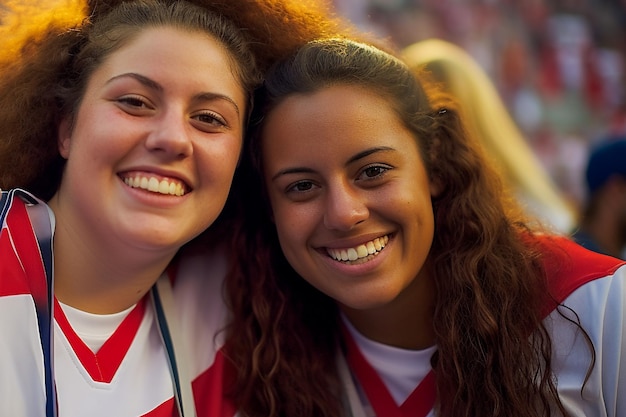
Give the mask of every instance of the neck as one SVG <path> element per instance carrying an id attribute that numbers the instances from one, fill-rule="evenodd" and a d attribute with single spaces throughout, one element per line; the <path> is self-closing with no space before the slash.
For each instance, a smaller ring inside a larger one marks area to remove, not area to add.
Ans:
<path id="1" fill-rule="evenodd" d="M 91 271 L 87 271 L 83 268 L 55 268 L 55 295 L 59 301 L 80 310 L 95 314 L 111 314 L 123 311 L 135 304 L 149 291 L 160 275 L 162 271 L 149 272 L 142 275 L 140 273 L 130 276 L 125 276 L 112 271 L 110 275 L 101 273 L 95 274 Z"/>
<path id="2" fill-rule="evenodd" d="M 417 350 L 424 349 L 435 344 L 435 338 L 432 320 L 435 296 L 434 284 L 430 274 L 426 275 L 421 274 L 393 301 L 383 306 L 367 310 L 357 310 L 344 306 L 340 306 L 343 312 L 354 327 L 366 337 L 374 341 L 399 348 Z"/>
<path id="3" fill-rule="evenodd" d="M 54 291 L 58 300 L 77 309 L 96 314 L 109 314 L 122 311 L 137 303 L 150 289 L 167 267 L 176 252 L 149 252 L 138 250 L 130 250 L 126 247 L 118 248 L 102 247 L 91 238 L 80 239 L 57 223 L 54 239 Z"/>

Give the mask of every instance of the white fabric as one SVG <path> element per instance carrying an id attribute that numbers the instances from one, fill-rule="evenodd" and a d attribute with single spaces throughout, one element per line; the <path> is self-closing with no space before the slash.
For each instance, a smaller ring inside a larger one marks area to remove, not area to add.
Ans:
<path id="1" fill-rule="evenodd" d="M 97 352 L 104 343 L 114 332 L 127 315 L 135 307 L 133 306 L 121 312 L 110 314 L 94 314 L 82 311 L 60 302 L 59 303 L 68 321 L 75 332 L 81 339 L 93 352 Z"/>
<path id="2" fill-rule="evenodd" d="M 431 357 L 437 351 L 436 345 L 422 350 L 413 350 L 403 349 L 379 343 L 365 337 L 342 315 L 344 323 L 367 361 L 382 379 L 397 405 L 401 405 L 432 369 L 430 362 Z"/>
<path id="3" fill-rule="evenodd" d="M 595 348 L 596 359 L 589 379 L 585 384 L 581 397 L 581 390 L 588 368 L 591 363 L 591 354 L 588 344 L 576 326 L 565 319 L 555 310 L 545 320 L 552 337 L 554 347 L 553 360 L 553 368 L 557 381 L 557 388 L 561 399 L 568 412 L 574 417 L 626 417 L 626 266 L 622 266 L 612 275 L 594 280 L 582 286 L 567 297 L 563 304 L 576 312 L 584 329 L 589 335 Z M 364 341 L 363 336 L 357 334 L 355 340 L 372 365 L 379 368 L 388 360 L 388 353 L 378 354 L 370 348 L 373 342 Z M 376 417 L 364 396 L 361 395 L 362 404 L 353 404 L 353 415 L 363 415 L 367 417 Z M 425 355 L 415 367 L 425 369 L 429 364 L 429 355 Z M 354 385 L 354 378 L 343 376 L 344 385 Z M 568 317 L 576 319 L 571 311 L 561 307 L 560 311 Z M 427 417 L 435 417 L 434 410 Z M 387 375 L 387 379 L 393 376 Z"/>
<path id="4" fill-rule="evenodd" d="M 171 399 L 173 394 L 167 359 L 156 327 L 151 307 L 146 309 L 143 321 L 127 354 L 110 384 L 93 381 L 81 364 L 59 327 L 55 325 L 55 377 L 58 391 L 59 415 L 63 417 L 135 417 L 145 415 L 159 405 Z M 45 415 L 45 388 L 43 380 L 43 363 L 33 302 L 30 294 L 0 297 L 0 333 L 4 335 L 0 340 L 0 416 L 41 417 Z M 192 372 L 195 379 L 211 366 L 217 350 L 221 347 L 221 339 L 214 336 L 223 328 L 226 310 L 221 299 L 220 285 L 224 268 L 220 259 L 194 259 L 183 263 L 175 291 L 178 306 L 184 307 L 183 334 L 194 342 L 190 352 L 185 352 L 193 366 Z M 200 273 L 206 280 L 197 279 Z"/>
<path id="5" fill-rule="evenodd" d="M 143 318 L 130 347 L 110 383 L 96 382 L 84 368 L 57 323 L 54 327 L 54 365 L 60 417 L 155 417 L 172 416 L 171 412 L 163 413 L 173 408 L 173 390 L 166 354 L 162 345 L 149 300 Z M 195 388 L 198 383 L 199 417 L 232 417 L 234 412 L 222 412 L 222 403 L 216 404 L 215 398 L 221 398 L 221 379 L 214 380 L 211 368 L 222 345 L 221 332 L 228 318 L 228 310 L 222 298 L 222 286 L 226 265 L 224 254 L 216 252 L 210 255 L 205 252 L 200 254 L 188 254 L 182 258 L 173 291 L 176 306 L 181 319 L 180 330 L 184 338 L 190 342 L 187 351 L 180 353 L 188 359 Z M 5 276 L 0 276 L 0 396 L 0 416 L 31 417 L 45 417 L 45 391 L 43 359 L 33 298 L 20 281 L 22 271 L 7 271 Z M 9 238 L 9 243 L 0 247 L 11 252 L 0 253 L 0 263 L 9 258 L 15 250 Z M 0 237 L 5 238 L 11 235 L 4 228 Z"/>
<path id="6" fill-rule="evenodd" d="M 593 281 L 573 292 L 564 304 L 576 312 L 584 329 L 589 335 L 595 348 L 596 362 L 589 379 L 585 384 L 582 397 L 580 393 L 591 358 L 589 346 L 575 326 L 554 311 L 545 321 L 550 326 L 554 343 L 554 355 L 553 368 L 557 376 L 558 390 L 565 406 L 572 416 L 581 417 L 626 417 L 626 266 L 619 268 L 615 275 Z M 571 311 L 561 308 L 561 312 L 573 320 L 575 317 Z"/>

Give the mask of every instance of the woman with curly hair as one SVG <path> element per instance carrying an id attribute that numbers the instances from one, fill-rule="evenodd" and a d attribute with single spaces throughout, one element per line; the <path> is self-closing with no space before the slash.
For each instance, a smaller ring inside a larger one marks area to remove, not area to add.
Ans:
<path id="1" fill-rule="evenodd" d="M 239 251 L 256 255 L 234 270 L 229 282 L 235 315 L 227 345 L 232 359 L 238 368 L 237 401 L 246 416 L 431 416 L 450 417 L 625 416 L 626 407 L 626 299 L 626 268 L 623 261 L 590 252 L 565 238 L 532 228 L 513 198 L 504 196 L 501 181 L 486 161 L 478 141 L 466 132 L 454 102 L 436 90 L 425 75 L 416 75 L 399 59 L 373 46 L 342 38 L 313 41 L 269 71 L 255 103 L 251 142 L 237 181 L 244 221 L 236 231 Z"/>
<path id="2" fill-rule="evenodd" d="M 28 13 L 2 14 L 3 31 L 0 52 L 0 171 L 0 261 L 0 415 L 25 417 L 146 416 L 234 416 L 235 406 L 224 394 L 227 375 L 222 348 L 224 327 L 229 314 L 220 289 L 229 258 L 221 248 L 225 241 L 214 224 L 225 204 L 242 147 L 252 93 L 268 63 L 336 26 L 325 14 L 294 1 L 196 1 L 138 0 L 134 1 L 92 1 L 83 7 L 54 9 L 53 19 L 27 19 Z M 37 22 L 26 30 L 19 22 Z"/>

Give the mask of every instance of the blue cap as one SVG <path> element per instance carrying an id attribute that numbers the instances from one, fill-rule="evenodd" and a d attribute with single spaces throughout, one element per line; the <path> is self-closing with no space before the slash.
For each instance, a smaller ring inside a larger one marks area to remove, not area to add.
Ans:
<path id="1" fill-rule="evenodd" d="M 586 175 L 587 186 L 590 194 L 592 194 L 597 190 L 604 185 L 607 180 L 613 175 L 620 175 L 626 178 L 626 137 L 615 137 L 613 138 L 608 138 L 592 150 L 587 164 Z"/>

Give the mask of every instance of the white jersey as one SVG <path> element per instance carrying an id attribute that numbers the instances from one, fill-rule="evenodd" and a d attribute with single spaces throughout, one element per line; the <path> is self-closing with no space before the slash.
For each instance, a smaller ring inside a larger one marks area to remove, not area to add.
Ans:
<path id="1" fill-rule="evenodd" d="M 53 353 L 54 379 L 56 383 L 59 417 L 136 417 L 140 416 L 161 417 L 172 417 L 178 414 L 173 398 L 174 393 L 167 355 L 162 342 L 149 296 L 134 307 L 111 336 L 95 354 L 86 346 L 69 325 L 58 303 L 54 305 Z M 46 397 L 43 351 L 33 291 L 27 279 L 27 261 L 32 255 L 19 250 L 18 240 L 34 232 L 19 226 L 15 230 L 4 222 L 0 236 L 0 332 L 3 336 L 0 340 L 0 416 L 31 417 L 45 417 Z M 180 319 L 180 329 L 188 351 L 178 353 L 187 359 L 190 370 L 198 417 L 231 417 L 235 415 L 234 407 L 223 397 L 222 383 L 227 367 L 221 350 L 223 339 L 221 331 L 226 323 L 228 311 L 222 298 L 222 284 L 226 269 L 224 257 L 217 253 L 210 256 L 205 254 L 184 256 L 178 266 L 173 287 L 173 295 Z M 23 209 L 23 203 L 17 199 L 11 210 Z"/>
<path id="2" fill-rule="evenodd" d="M 566 410 L 574 417 L 626 417 L 626 266 L 624 262 L 593 253 L 567 243 L 563 246 L 576 262 L 572 269 L 562 274 L 562 281 L 554 283 L 558 299 L 564 307 L 551 311 L 544 320 L 551 337 L 553 345 L 552 368 L 560 398 Z M 362 354 L 378 374 L 399 406 L 432 369 L 430 365 L 431 352 L 398 352 L 394 349 L 366 339 L 349 325 L 346 327 Z M 337 363 L 350 402 L 352 417 L 376 417 L 376 414 L 344 357 L 340 356 Z M 586 382 L 585 381 L 592 358 L 590 347 L 578 328 L 570 320 L 578 321 L 591 338 L 595 351 L 595 363 Z M 416 380 L 415 385 L 409 386 L 401 381 L 392 381 L 396 376 L 388 374 L 390 369 L 402 369 L 404 380 Z M 436 417 L 434 408 L 423 415 L 427 417 Z"/>

